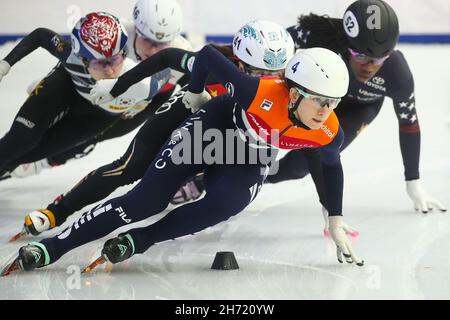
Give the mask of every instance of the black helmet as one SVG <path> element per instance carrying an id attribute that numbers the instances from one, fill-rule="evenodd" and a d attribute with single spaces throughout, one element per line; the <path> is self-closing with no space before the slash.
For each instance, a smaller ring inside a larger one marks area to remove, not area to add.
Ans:
<path id="1" fill-rule="evenodd" d="M 385 2 L 380 0 L 359 0 L 354 2 L 346 9 L 343 20 L 343 26 L 352 48 L 359 52 L 375 58 L 382 57 L 388 54 L 394 48 L 398 41 L 399 31 L 398 19 L 392 7 Z"/>

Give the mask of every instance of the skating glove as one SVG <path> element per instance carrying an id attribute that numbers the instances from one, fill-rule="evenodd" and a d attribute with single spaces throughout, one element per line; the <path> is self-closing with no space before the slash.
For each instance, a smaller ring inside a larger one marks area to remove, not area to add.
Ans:
<path id="1" fill-rule="evenodd" d="M 106 79 L 102 80 L 99 80 L 90 91 L 90 96 L 91 102 L 95 105 L 103 104 L 111 101 L 115 98 L 110 94 L 110 92 L 114 86 L 117 81 L 117 79 Z"/>
<path id="2" fill-rule="evenodd" d="M 323 232 L 324 236 L 329 237 L 330 237 L 329 226 L 329 216 L 328 212 L 326 208 L 322 206 L 322 212 L 325 224 L 325 226 Z M 351 236 L 355 238 L 359 236 L 359 231 L 353 227 L 342 222 L 342 226 L 346 234 Z"/>
<path id="3" fill-rule="evenodd" d="M 204 104 L 210 100 L 211 96 L 204 89 L 204 91 L 198 94 L 190 92 L 191 91 L 186 91 L 183 97 L 182 101 L 187 109 L 191 109 L 192 113 L 194 113 L 198 111 L 202 106 Z"/>
<path id="4" fill-rule="evenodd" d="M 347 263 L 351 263 L 355 262 L 359 266 L 364 266 L 364 261 L 355 255 L 352 248 L 350 241 L 347 237 L 346 232 L 344 228 L 344 224 L 342 220 L 342 216 L 328 216 L 329 224 L 329 229 L 330 235 L 337 247 L 337 258 L 340 263 L 343 263 L 343 256 Z"/>
<path id="5" fill-rule="evenodd" d="M 1 60 L 0 63 L 0 82 L 4 76 L 8 74 L 9 71 L 11 66 L 10 65 L 7 61 L 3 60 Z"/>
<path id="6" fill-rule="evenodd" d="M 420 183 L 420 179 L 406 181 L 406 185 L 407 193 L 413 202 L 415 210 L 419 210 L 423 213 L 428 213 L 428 211 L 436 207 L 441 211 L 444 212 L 447 210 L 440 202 L 429 195 Z"/>

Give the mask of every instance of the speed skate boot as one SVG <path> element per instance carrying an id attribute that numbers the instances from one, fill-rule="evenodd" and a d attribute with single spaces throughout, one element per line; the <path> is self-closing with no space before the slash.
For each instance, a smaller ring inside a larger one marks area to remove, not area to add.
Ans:
<path id="1" fill-rule="evenodd" d="M 9 179 L 11 178 L 11 174 L 8 170 L 8 172 L 6 172 L 2 174 L 0 172 L 0 181 Z"/>
<path id="2" fill-rule="evenodd" d="M 56 223 L 55 216 L 50 210 L 46 209 L 41 209 L 32 212 L 28 214 L 25 218 L 24 226 L 21 232 L 17 234 L 10 239 L 10 242 L 14 242 L 18 239 L 28 235 L 29 234 L 36 236 L 40 234 L 45 231 L 49 230 L 56 227 Z"/>
<path id="3" fill-rule="evenodd" d="M 50 258 L 47 250 L 45 246 L 41 243 L 36 242 L 32 242 L 25 246 L 20 248 L 18 255 L 13 258 L 0 272 L 0 276 L 3 277 L 10 275 L 11 273 L 23 270 L 25 271 L 29 271 L 46 266 L 50 263 Z"/>
<path id="4" fill-rule="evenodd" d="M 106 241 L 102 250 L 102 256 L 108 261 L 114 264 L 124 261 L 128 259 L 133 255 L 135 251 L 134 242 L 132 238 L 129 234 L 121 234 L 115 238 Z"/>
<path id="5" fill-rule="evenodd" d="M 28 271 L 48 265 L 50 262 L 50 258 L 46 248 L 42 243 L 35 242 L 31 242 L 31 243 L 19 249 L 19 253 L 18 260 L 20 267 L 23 270 Z"/>
<path id="6" fill-rule="evenodd" d="M 101 256 L 92 262 L 84 269 L 83 269 L 82 273 L 89 273 L 99 266 L 107 262 L 114 264 L 124 261 L 131 257 L 134 254 L 135 250 L 134 242 L 132 238 L 129 234 L 120 234 L 116 238 L 110 239 L 106 241 L 103 248 L 101 252 Z"/>
<path id="7" fill-rule="evenodd" d="M 36 236 L 43 232 L 51 229 L 56 226 L 56 222 L 54 214 L 50 210 L 46 209 L 41 209 L 32 212 L 28 214 L 25 218 L 24 228 L 27 232 L 32 234 L 32 235 Z"/>
<path id="8" fill-rule="evenodd" d="M 176 205 L 185 203 L 189 201 L 198 199 L 199 197 L 203 195 L 205 188 L 203 180 L 203 174 L 199 174 L 194 177 L 186 182 L 177 192 L 173 197 L 170 202 L 171 204 Z"/>

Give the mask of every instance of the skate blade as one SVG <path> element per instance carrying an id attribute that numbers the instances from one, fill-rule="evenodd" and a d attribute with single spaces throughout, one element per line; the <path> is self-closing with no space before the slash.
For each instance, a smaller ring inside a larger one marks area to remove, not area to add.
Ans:
<path id="1" fill-rule="evenodd" d="M 8 173 L 4 174 L 4 175 L 0 177 L 0 181 L 5 180 L 12 178 L 12 176 Z"/>
<path id="2" fill-rule="evenodd" d="M 19 258 L 16 256 L 13 260 L 12 262 L 8 262 L 7 264 L 2 270 L 0 274 L 0 277 L 5 277 L 16 271 L 20 270 Z"/>
<path id="3" fill-rule="evenodd" d="M 102 256 L 98 258 L 87 267 L 81 272 L 82 274 L 86 273 L 90 273 L 93 270 L 98 266 L 106 262 L 106 259 Z"/>
<path id="4" fill-rule="evenodd" d="M 11 238 L 10 238 L 9 242 L 14 242 L 19 239 L 28 235 L 29 234 L 27 230 L 24 228 L 23 230 Z"/>

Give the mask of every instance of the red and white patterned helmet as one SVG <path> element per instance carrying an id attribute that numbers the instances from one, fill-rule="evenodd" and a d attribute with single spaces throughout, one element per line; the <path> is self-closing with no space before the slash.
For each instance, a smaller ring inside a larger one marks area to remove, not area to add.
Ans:
<path id="1" fill-rule="evenodd" d="M 88 60 L 95 59 L 107 59 L 117 54 L 125 47 L 128 37 L 124 27 L 120 22 L 118 18 L 108 13 L 102 12 L 95 12 L 88 14 L 79 20 L 72 31 L 71 38 L 73 52 L 79 56 Z"/>

